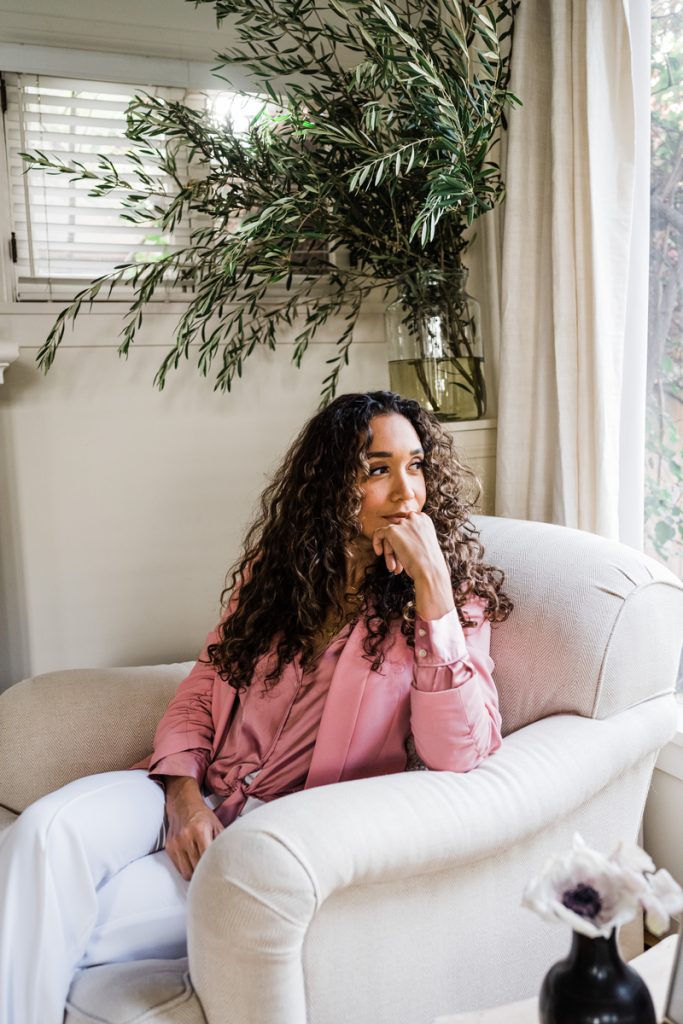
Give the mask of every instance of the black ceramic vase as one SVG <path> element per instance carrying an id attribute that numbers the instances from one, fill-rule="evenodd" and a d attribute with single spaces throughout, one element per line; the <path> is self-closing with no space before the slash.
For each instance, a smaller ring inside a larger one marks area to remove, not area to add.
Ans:
<path id="1" fill-rule="evenodd" d="M 655 1012 L 649 990 L 640 976 L 620 958 L 614 929 L 608 938 L 591 938 L 575 932 L 568 957 L 552 966 L 542 984 L 539 1002 L 541 1024 L 656 1024 Z"/>

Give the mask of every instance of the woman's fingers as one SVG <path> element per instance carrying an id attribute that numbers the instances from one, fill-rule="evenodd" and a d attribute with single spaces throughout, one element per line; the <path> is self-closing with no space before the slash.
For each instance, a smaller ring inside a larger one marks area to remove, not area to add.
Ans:
<path id="1" fill-rule="evenodd" d="M 404 571 L 404 567 L 389 540 L 385 538 L 383 542 L 383 549 L 385 558 L 385 562 L 389 571 L 395 575 L 399 575 Z"/>
<path id="2" fill-rule="evenodd" d="M 384 530 L 377 530 L 373 538 L 373 550 L 380 558 L 384 558 L 385 563 L 388 570 L 396 575 L 403 571 L 404 566 L 394 549 L 389 538 L 384 536 Z"/>
<path id="3" fill-rule="evenodd" d="M 174 862 L 185 880 L 190 880 L 199 861 L 208 844 L 202 844 L 196 839 L 190 839 L 185 841 L 179 840 L 176 847 L 176 859 Z M 172 855 L 170 848 L 168 853 Z"/>
<path id="4" fill-rule="evenodd" d="M 383 541 L 383 548 L 386 566 L 389 571 L 393 573 L 396 568 L 396 559 L 390 542 L 385 538 Z"/>
<path id="5" fill-rule="evenodd" d="M 180 844 L 168 841 L 166 845 L 166 850 L 172 862 L 184 880 L 188 881 L 192 878 L 193 866 L 187 853 Z"/>
<path id="6" fill-rule="evenodd" d="M 167 850 L 172 861 L 185 880 L 190 879 L 201 857 L 212 841 L 223 829 L 223 825 L 212 811 L 207 806 L 201 806 L 188 815 L 184 820 L 172 819 L 166 844 Z"/>
<path id="7" fill-rule="evenodd" d="M 203 854 L 206 850 L 219 830 L 214 830 L 212 819 L 205 819 L 195 831 L 193 836 L 189 840 L 186 848 L 193 872 L 196 867 Z M 220 824 L 213 813 L 211 813 L 217 824 Z"/>
<path id="8" fill-rule="evenodd" d="M 196 839 L 187 846 L 187 855 L 191 865 L 192 871 L 193 873 L 196 868 L 206 847 L 197 840 Z"/>
<path id="9" fill-rule="evenodd" d="M 372 538 L 373 549 L 376 555 L 384 558 L 388 570 L 394 574 L 399 574 L 404 571 L 404 567 L 401 561 L 397 555 L 390 541 L 387 537 L 380 535 L 378 531 Z"/>

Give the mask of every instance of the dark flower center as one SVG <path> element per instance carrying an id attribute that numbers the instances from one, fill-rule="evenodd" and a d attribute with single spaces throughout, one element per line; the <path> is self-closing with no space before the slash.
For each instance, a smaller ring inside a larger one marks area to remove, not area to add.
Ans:
<path id="1" fill-rule="evenodd" d="M 565 891 L 562 897 L 562 904 L 568 909 L 585 918 L 596 919 L 602 908 L 602 902 L 599 893 L 591 886 L 581 882 L 575 888 Z"/>

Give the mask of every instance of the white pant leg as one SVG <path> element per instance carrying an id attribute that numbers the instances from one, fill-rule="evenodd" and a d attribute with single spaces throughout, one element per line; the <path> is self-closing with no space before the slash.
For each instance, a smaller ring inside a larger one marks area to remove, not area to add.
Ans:
<path id="1" fill-rule="evenodd" d="M 85 951 L 98 918 L 98 888 L 128 864 L 159 848 L 163 837 L 164 793 L 142 770 L 106 773 L 78 780 L 30 805 L 10 828 L 0 848 L 0 1020 L 5 1024 L 63 1024 L 64 1006 L 72 976 Z"/>
<path id="2" fill-rule="evenodd" d="M 98 916 L 84 955 L 78 966 L 84 968 L 100 964 L 141 959 L 170 959 L 186 956 L 186 899 L 189 882 L 185 881 L 174 866 L 164 849 L 130 863 L 99 889 L 98 896 Z"/>
<path id="3" fill-rule="evenodd" d="M 79 967 L 84 968 L 100 964 L 140 959 L 167 959 L 186 956 L 186 902 L 189 883 L 185 881 L 173 865 L 164 849 L 137 860 L 125 867 L 98 890 L 98 918 Z M 250 796 L 241 812 L 241 816 L 261 806 L 263 801 Z M 215 809 L 222 799 L 210 794 L 204 798 L 207 805 Z"/>

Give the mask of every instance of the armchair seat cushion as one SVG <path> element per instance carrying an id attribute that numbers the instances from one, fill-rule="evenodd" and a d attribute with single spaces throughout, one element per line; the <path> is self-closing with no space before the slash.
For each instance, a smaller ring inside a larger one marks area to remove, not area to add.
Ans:
<path id="1" fill-rule="evenodd" d="M 190 981 L 187 957 L 173 960 L 144 960 L 95 966 L 80 971 L 76 974 L 70 990 L 64 1024 L 206 1024 L 205 1018 Z"/>

